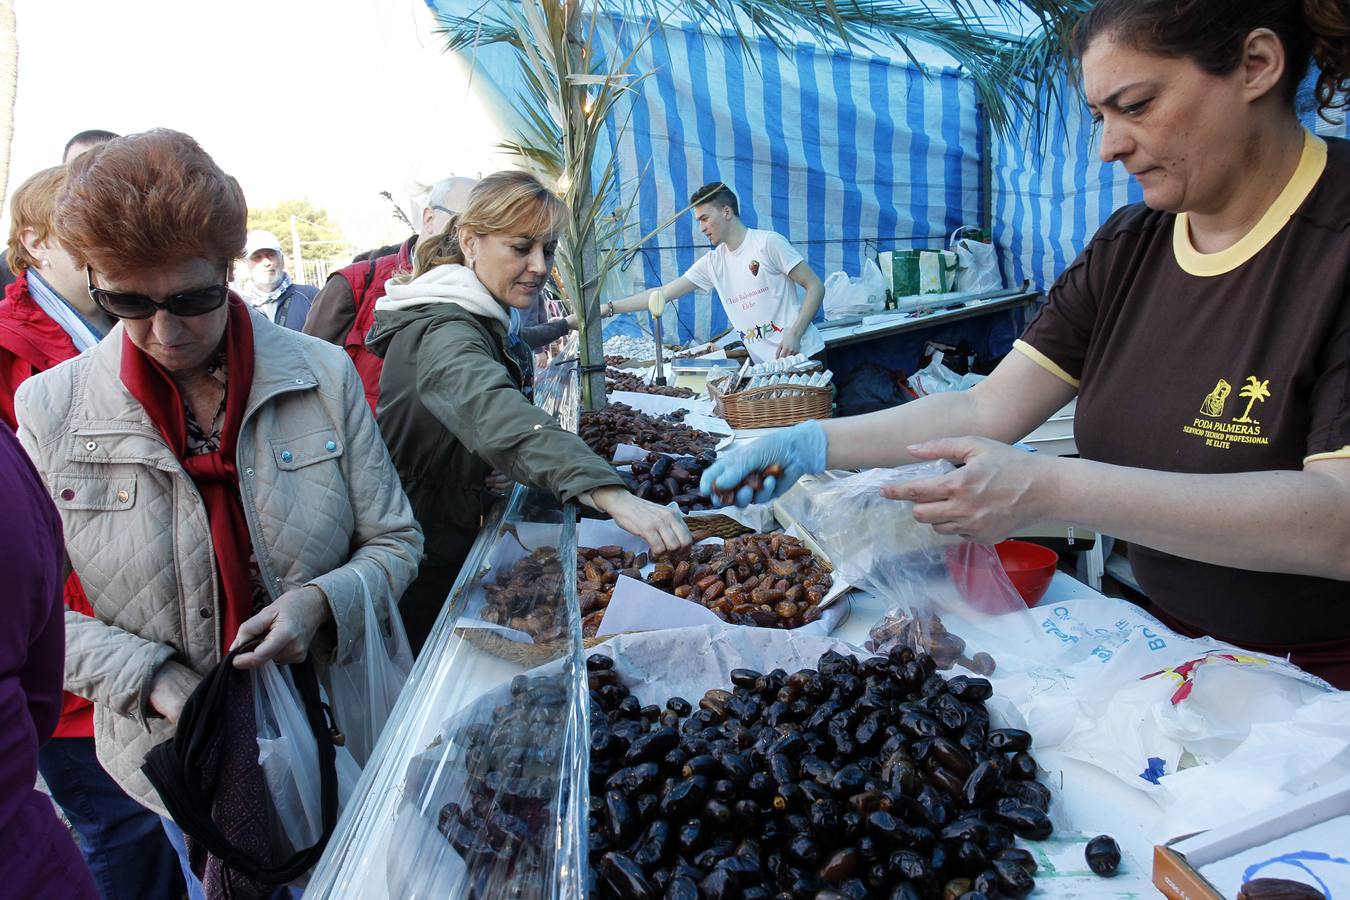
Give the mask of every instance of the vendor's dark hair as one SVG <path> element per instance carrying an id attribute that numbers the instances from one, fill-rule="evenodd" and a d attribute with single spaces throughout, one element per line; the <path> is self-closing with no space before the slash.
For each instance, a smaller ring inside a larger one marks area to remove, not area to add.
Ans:
<path id="1" fill-rule="evenodd" d="M 689 202 L 693 206 L 712 204 L 719 207 L 724 206 L 730 207 L 734 214 L 740 216 L 737 196 L 721 181 L 704 185 L 693 192 Z"/>
<path id="2" fill-rule="evenodd" d="M 1162 56 L 1190 59 L 1210 74 L 1221 75 L 1234 71 L 1242 62 L 1244 40 L 1253 31 L 1263 27 L 1275 33 L 1284 45 L 1287 60 L 1282 89 L 1290 104 L 1312 61 L 1319 69 L 1315 90 L 1318 111 L 1326 119 L 1328 110 L 1350 106 L 1350 11 L 1344 0 L 1099 0 L 1075 27 L 1072 37 L 1072 50 L 1080 58 L 1096 36 L 1104 34 L 1143 51 Z"/>

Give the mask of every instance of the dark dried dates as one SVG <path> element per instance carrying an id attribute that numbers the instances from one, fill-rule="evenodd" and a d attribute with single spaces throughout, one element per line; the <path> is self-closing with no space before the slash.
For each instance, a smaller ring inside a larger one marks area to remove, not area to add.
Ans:
<path id="1" fill-rule="evenodd" d="M 582 412 L 578 433 L 591 449 L 608 461 L 612 458 L 616 447 L 620 444 L 635 445 L 647 450 L 679 455 L 696 454 L 714 447 L 717 442 L 711 435 L 683 424 L 673 415 L 651 416 L 621 403 L 611 403 L 601 409 Z"/>
<path id="2" fill-rule="evenodd" d="M 947 680 L 935 675 L 933 659 L 904 647 L 891 655 L 863 660 L 830 651 L 801 672 L 732 670 L 728 687 L 709 690 L 696 705 L 675 697 L 666 704 L 678 725 L 647 721 L 621 682 L 591 693 L 591 795 L 622 792 L 636 811 L 641 797 L 655 797 L 635 823 L 621 823 L 622 843 L 604 816 L 591 816 L 591 898 L 678 897 L 904 898 L 1021 897 L 1033 889 L 1036 864 L 1030 853 L 1013 845 L 1016 834 L 1048 834 L 1049 821 L 1042 810 L 1005 794 L 1009 784 L 1040 786 L 1038 781 L 1007 776 L 1012 756 L 1029 755 L 1030 736 L 1004 734 L 990 745 L 986 700 L 992 691 L 982 679 Z M 969 728 L 981 738 L 972 749 L 956 740 Z M 595 734 L 626 735 L 623 746 Z M 613 672 L 609 661 L 594 664 Z"/>

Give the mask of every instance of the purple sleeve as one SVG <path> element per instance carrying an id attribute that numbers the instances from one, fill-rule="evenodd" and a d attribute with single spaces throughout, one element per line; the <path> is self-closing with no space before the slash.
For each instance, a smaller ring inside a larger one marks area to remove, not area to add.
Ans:
<path id="1" fill-rule="evenodd" d="M 0 427 L 0 479 L 6 499 L 6 514 L 0 518 L 0 583 L 5 586 L 6 607 L 0 618 L 0 727 L 0 832 L 6 827 L 31 795 L 35 783 L 38 747 L 50 738 L 61 712 L 64 663 L 64 613 L 61 577 L 62 534 L 59 518 L 38 475 L 12 431 Z"/>

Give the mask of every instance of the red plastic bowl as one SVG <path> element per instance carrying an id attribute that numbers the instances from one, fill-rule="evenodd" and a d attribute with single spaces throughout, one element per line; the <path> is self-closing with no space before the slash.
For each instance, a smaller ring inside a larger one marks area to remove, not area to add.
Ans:
<path id="1" fill-rule="evenodd" d="M 1058 561 L 1058 554 L 1049 548 L 1029 542 L 1014 540 L 1006 540 L 996 545 L 995 548 L 1007 576 L 1029 607 L 1033 607 L 1045 593 L 1053 577 Z"/>

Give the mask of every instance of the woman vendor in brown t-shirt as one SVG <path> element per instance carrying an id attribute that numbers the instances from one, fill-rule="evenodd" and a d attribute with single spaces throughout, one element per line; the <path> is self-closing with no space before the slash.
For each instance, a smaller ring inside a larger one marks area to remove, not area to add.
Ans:
<path id="1" fill-rule="evenodd" d="M 704 489 L 735 486 L 750 471 L 777 461 L 786 472 L 760 494 L 780 493 L 803 472 L 898 465 L 918 459 L 946 459 L 963 465 L 947 475 L 886 489 L 887 496 L 915 502 L 915 517 L 940 532 L 992 543 L 1035 521 L 1067 522 L 1130 541 L 1136 575 L 1160 618 L 1184 634 L 1207 634 L 1248 648 L 1280 655 L 1343 688 L 1350 688 L 1350 142 L 1313 137 L 1298 123 L 1293 104 L 1296 87 L 1315 60 L 1319 113 L 1344 106 L 1350 81 L 1350 17 L 1344 3 L 1324 0 L 1201 0 L 1183 5 L 1149 0 L 1102 0 L 1085 16 L 1074 34 L 1088 104 L 1101 128 L 1101 159 L 1121 162 L 1143 187 L 1144 203 L 1118 210 L 1053 286 L 1047 305 L 991 376 L 967 392 L 941 393 L 871 415 L 797 425 L 724 456 L 705 476 Z M 1026 453 L 1010 447 L 1076 396 L 1077 459 Z"/>

